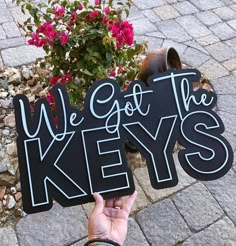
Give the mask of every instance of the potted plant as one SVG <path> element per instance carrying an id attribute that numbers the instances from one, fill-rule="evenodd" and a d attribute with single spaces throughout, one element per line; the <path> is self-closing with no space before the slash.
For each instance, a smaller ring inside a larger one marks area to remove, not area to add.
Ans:
<path id="1" fill-rule="evenodd" d="M 132 3 L 131 0 L 113 2 L 112 0 L 106 1 L 95 0 L 93 4 L 88 0 L 73 1 L 63 0 L 48 0 L 47 4 L 45 2 L 37 4 L 31 0 L 17 0 L 17 4 L 21 6 L 21 10 L 25 13 L 27 10 L 31 16 L 23 23 L 19 25 L 24 31 L 30 45 L 32 45 L 43 48 L 46 54 L 44 58 L 38 61 L 42 68 L 47 67 L 51 72 L 49 77 L 43 79 L 51 86 L 58 83 L 65 84 L 68 90 L 70 99 L 72 104 L 79 105 L 83 102 L 84 96 L 93 82 L 96 80 L 114 76 L 122 89 L 126 87 L 128 82 L 134 80 L 139 71 L 140 56 L 144 54 L 146 50 L 146 43 L 137 44 L 134 40 L 134 36 L 133 25 L 123 18 L 128 17 L 130 8 Z M 53 98 L 49 91 L 48 99 L 53 105 Z"/>

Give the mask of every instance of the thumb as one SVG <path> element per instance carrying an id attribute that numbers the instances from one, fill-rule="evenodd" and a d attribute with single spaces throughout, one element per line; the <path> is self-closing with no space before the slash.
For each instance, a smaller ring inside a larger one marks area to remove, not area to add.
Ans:
<path id="1" fill-rule="evenodd" d="M 102 196 L 98 193 L 94 193 L 93 196 L 95 200 L 95 206 L 93 210 L 93 213 L 99 214 L 97 213 L 103 213 L 104 207 L 104 200 Z"/>

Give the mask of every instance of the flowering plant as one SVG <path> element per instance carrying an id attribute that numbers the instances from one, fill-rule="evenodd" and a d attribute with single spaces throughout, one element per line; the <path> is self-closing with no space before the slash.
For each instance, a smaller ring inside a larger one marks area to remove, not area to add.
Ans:
<path id="1" fill-rule="evenodd" d="M 83 101 L 83 97 L 91 85 L 95 80 L 110 77 L 115 77 L 121 88 L 124 88 L 128 81 L 134 80 L 139 70 L 139 56 L 145 53 L 146 48 L 146 44 L 138 44 L 134 42 L 134 34 L 132 25 L 127 21 L 121 19 L 124 15 L 128 16 L 132 0 L 120 1 L 115 2 L 116 8 L 112 0 L 105 1 L 95 0 L 93 5 L 89 0 L 72 1 L 62 0 L 48 0 L 48 4 L 44 2 L 36 4 L 31 0 L 17 0 L 17 4 L 20 4 L 22 12 L 28 11 L 31 17 L 26 20 L 20 27 L 25 31 L 29 44 L 43 48 L 47 55 L 43 59 L 39 61 L 41 67 L 49 67 L 51 71 L 51 78 L 45 78 L 50 85 L 59 83 L 67 85 L 70 98 L 72 103 L 79 104 Z M 54 99 L 50 95 L 49 100 Z"/>

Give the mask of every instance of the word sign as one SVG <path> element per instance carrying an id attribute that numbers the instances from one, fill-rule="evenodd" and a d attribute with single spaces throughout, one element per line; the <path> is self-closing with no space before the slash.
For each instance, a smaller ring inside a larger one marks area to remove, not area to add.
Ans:
<path id="1" fill-rule="evenodd" d="M 92 85 L 86 96 L 83 111 L 70 106 L 68 95 L 65 88 L 61 85 L 57 85 L 52 88 L 56 106 L 57 126 L 53 120 L 54 116 L 48 103 L 45 99 L 41 99 L 36 102 L 33 115 L 31 114 L 30 105 L 26 95 L 17 95 L 14 100 L 18 137 L 17 141 L 24 210 L 28 213 L 32 213 L 49 210 L 52 206 L 53 198 L 63 206 L 70 206 L 93 201 L 92 193 L 97 192 L 102 194 L 105 199 L 131 194 L 135 189 L 132 174 L 127 165 L 124 143 L 127 139 L 132 142 L 145 157 L 152 187 L 156 189 L 172 187 L 178 184 L 178 178 L 172 153 L 177 140 L 183 147 L 178 154 L 179 162 L 186 173 L 199 180 L 212 180 L 220 178 L 228 172 L 233 162 L 233 153 L 229 144 L 221 135 L 224 131 L 224 127 L 220 118 L 213 110 L 217 100 L 215 93 L 200 89 L 193 92 L 192 82 L 200 80 L 200 72 L 193 69 L 173 70 L 150 77 L 146 85 L 141 81 L 133 81 L 126 91 L 121 92 L 117 82 L 112 79 L 97 81 Z"/>

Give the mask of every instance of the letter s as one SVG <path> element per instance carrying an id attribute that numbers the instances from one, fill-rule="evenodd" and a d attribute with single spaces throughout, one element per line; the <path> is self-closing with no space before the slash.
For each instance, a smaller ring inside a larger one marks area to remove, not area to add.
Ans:
<path id="1" fill-rule="evenodd" d="M 179 151 L 179 160 L 184 170 L 191 176 L 197 179 L 202 180 L 212 180 L 217 179 L 223 176 L 228 172 L 232 165 L 233 159 L 233 152 L 231 147 L 229 143 L 221 135 L 224 131 L 224 126 L 220 118 L 214 112 L 198 111 L 194 111 L 196 112 L 189 113 L 183 120 L 181 124 L 181 135 L 180 142 L 186 149 Z"/>

